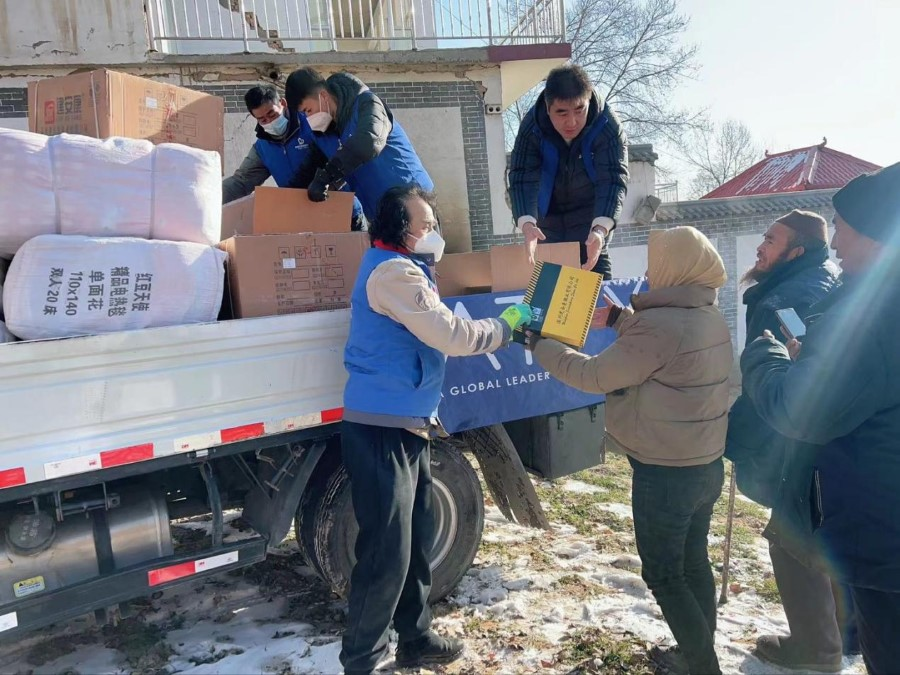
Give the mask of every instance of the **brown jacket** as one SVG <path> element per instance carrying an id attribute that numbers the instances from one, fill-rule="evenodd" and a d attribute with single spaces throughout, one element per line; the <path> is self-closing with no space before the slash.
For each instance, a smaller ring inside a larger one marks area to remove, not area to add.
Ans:
<path id="1" fill-rule="evenodd" d="M 537 359 L 552 375 L 570 386 L 589 392 L 607 394 L 606 418 L 608 439 L 616 447 L 642 463 L 669 466 L 705 465 L 721 456 L 725 445 L 728 405 L 728 380 L 733 357 L 729 330 L 723 317 L 715 305 L 716 291 L 712 288 L 696 285 L 657 288 L 631 298 L 636 312 L 624 311 L 616 323 L 617 340 L 606 350 L 594 357 L 584 355 L 553 340 L 541 339 L 533 350 Z"/>

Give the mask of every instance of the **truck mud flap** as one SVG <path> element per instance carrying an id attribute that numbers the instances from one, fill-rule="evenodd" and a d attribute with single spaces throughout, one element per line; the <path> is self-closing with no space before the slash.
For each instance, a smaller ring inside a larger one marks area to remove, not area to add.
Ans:
<path id="1" fill-rule="evenodd" d="M 139 597 L 147 596 L 176 584 L 224 572 L 264 560 L 266 556 L 267 537 L 257 537 L 200 552 L 156 559 L 145 564 L 93 579 L 67 588 L 41 595 L 33 596 L 0 607 L 0 640 L 6 641 L 24 632 L 69 619 Z"/>
<path id="2" fill-rule="evenodd" d="M 544 529 L 550 529 L 550 525 L 535 490 L 515 447 L 502 424 L 473 429 L 455 434 L 455 438 L 474 454 L 480 465 L 485 482 L 494 501 L 505 517 L 522 525 Z"/>

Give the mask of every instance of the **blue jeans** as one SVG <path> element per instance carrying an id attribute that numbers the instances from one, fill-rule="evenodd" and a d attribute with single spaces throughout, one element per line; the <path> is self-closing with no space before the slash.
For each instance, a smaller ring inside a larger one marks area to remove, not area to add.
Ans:
<path id="1" fill-rule="evenodd" d="M 721 494 L 724 478 L 724 463 L 720 458 L 704 466 L 672 467 L 643 464 L 629 457 L 634 472 L 632 490 L 632 504 L 637 549 L 642 562 L 642 577 L 652 592 L 688 664 L 691 675 L 721 675 L 714 647 L 714 636 L 716 628 L 716 590 L 707 548 L 707 538 L 714 505 Z"/>

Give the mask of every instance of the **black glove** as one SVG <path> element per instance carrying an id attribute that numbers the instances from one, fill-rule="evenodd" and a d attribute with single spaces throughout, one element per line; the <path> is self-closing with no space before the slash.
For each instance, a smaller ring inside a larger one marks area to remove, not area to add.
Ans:
<path id="1" fill-rule="evenodd" d="M 307 188 L 308 196 L 311 201 L 316 202 L 320 202 L 325 201 L 328 197 L 328 191 L 329 177 L 324 169 L 318 169 L 314 178 Z"/>

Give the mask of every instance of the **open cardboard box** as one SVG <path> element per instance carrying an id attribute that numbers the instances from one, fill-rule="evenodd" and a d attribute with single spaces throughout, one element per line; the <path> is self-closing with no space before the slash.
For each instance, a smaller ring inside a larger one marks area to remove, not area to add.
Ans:
<path id="1" fill-rule="evenodd" d="M 234 319 L 336 309 L 349 307 L 351 294 L 363 255 L 370 248 L 369 234 L 349 231 L 354 196 L 349 193 L 331 193 L 327 201 L 320 203 L 310 202 L 306 190 L 266 187 L 260 186 L 252 195 L 227 204 L 223 209 L 222 241 L 218 246 L 228 253 L 228 272 L 231 301 Z"/>
<path id="2" fill-rule="evenodd" d="M 252 195 L 231 202 L 223 206 L 221 239 L 226 239 L 235 235 L 287 234 L 303 232 L 332 233 L 350 232 L 354 197 L 353 193 L 332 191 L 325 202 L 311 202 L 305 189 L 282 188 L 259 186 Z"/>
<path id="3" fill-rule="evenodd" d="M 527 289 L 534 268 L 527 261 L 525 244 L 503 246 L 494 246 L 490 250 L 445 255 L 436 267 L 436 280 L 441 297 L 449 297 L 491 292 L 517 291 Z M 580 248 L 577 242 L 538 244 L 536 255 L 538 260 L 574 267 L 580 267 Z"/>

